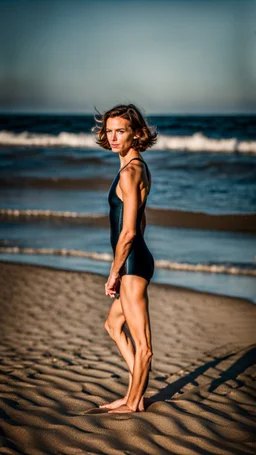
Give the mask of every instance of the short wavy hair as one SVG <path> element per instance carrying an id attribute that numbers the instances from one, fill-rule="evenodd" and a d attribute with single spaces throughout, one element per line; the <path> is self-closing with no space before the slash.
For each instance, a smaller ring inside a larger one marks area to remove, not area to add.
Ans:
<path id="1" fill-rule="evenodd" d="M 95 126 L 90 130 L 97 135 L 96 143 L 105 149 L 110 150 L 111 147 L 107 138 L 106 129 L 106 123 L 108 118 L 121 117 L 125 119 L 129 120 L 132 130 L 140 136 L 132 142 L 132 146 L 136 151 L 142 152 L 151 147 L 156 143 L 157 138 L 158 134 L 156 131 L 155 127 L 148 126 L 145 119 L 137 107 L 133 104 L 123 105 L 124 104 L 119 104 L 104 113 L 103 115 L 95 108 L 99 115 L 95 115 L 94 118 L 96 122 L 96 126 Z"/>

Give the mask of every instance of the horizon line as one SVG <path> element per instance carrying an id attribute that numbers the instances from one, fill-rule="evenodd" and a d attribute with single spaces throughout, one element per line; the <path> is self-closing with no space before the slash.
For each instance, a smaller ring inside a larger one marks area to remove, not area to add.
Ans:
<path id="1" fill-rule="evenodd" d="M 215 116 L 225 116 L 248 115 L 256 115 L 256 109 L 251 111 L 234 111 L 212 112 L 203 111 L 201 112 L 158 112 L 152 112 L 144 114 L 146 117 L 155 116 Z M 10 111 L 0 111 L 0 115 L 43 115 L 47 116 L 54 115 L 67 116 L 71 115 L 76 116 L 93 116 L 98 114 L 96 113 L 88 112 L 84 112 L 78 111 L 80 112 L 56 111 L 24 111 L 20 110 L 14 111 Z"/>

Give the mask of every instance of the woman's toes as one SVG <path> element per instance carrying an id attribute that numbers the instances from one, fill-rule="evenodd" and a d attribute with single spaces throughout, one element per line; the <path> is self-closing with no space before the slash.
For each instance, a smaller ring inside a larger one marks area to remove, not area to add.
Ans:
<path id="1" fill-rule="evenodd" d="M 124 398 L 113 401 L 114 402 L 104 404 L 99 406 L 101 408 L 115 409 L 116 408 L 126 403 L 127 398 L 124 397 Z"/>

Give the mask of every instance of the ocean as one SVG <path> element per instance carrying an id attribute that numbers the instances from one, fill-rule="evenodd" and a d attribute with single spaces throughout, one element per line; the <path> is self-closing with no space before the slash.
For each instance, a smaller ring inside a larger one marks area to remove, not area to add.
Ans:
<path id="1" fill-rule="evenodd" d="M 150 169 L 152 177 L 152 188 L 147 200 L 145 240 L 155 259 L 155 272 L 151 282 L 167 283 L 213 293 L 247 298 L 256 302 L 256 116 L 250 115 L 200 116 L 177 115 L 148 116 L 148 123 L 155 126 L 159 134 L 158 143 L 142 154 Z M 59 268 L 100 273 L 107 277 L 112 259 L 108 218 L 108 190 L 120 167 L 119 157 L 111 151 L 100 149 L 95 142 L 95 136 L 90 132 L 95 120 L 92 115 L 45 115 L 1 114 L 0 122 L 0 261 L 22 262 Z"/>

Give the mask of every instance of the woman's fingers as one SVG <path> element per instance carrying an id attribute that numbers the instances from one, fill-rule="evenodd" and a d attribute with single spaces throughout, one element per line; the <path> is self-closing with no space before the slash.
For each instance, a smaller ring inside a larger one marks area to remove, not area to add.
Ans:
<path id="1" fill-rule="evenodd" d="M 111 298 L 114 297 L 115 297 L 116 292 L 113 288 L 109 288 L 107 283 L 105 283 L 105 294 L 110 296 Z"/>
<path id="2" fill-rule="evenodd" d="M 116 296 L 118 285 L 119 285 L 120 277 L 116 278 L 115 281 L 109 277 L 108 281 L 105 284 L 105 294 L 110 296 L 112 298 Z"/>
<path id="3" fill-rule="evenodd" d="M 110 290 L 108 290 L 107 295 L 108 295 L 112 298 L 113 297 L 115 297 L 116 291 Z"/>

